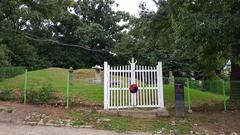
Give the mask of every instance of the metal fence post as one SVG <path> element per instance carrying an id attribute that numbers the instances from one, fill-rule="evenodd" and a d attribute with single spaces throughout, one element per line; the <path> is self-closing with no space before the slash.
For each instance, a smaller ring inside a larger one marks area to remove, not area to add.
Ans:
<path id="1" fill-rule="evenodd" d="M 190 86 L 189 82 L 189 78 L 187 78 L 187 90 L 188 104 L 188 112 L 191 113 L 192 112 L 191 105 L 190 91 L 190 87 L 189 84 Z"/>
<path id="2" fill-rule="evenodd" d="M 70 82 L 70 72 L 68 70 L 67 75 L 67 92 L 66 99 L 67 97 L 66 102 L 66 108 L 69 108 L 69 96 Z"/>
<path id="3" fill-rule="evenodd" d="M 27 82 L 28 78 L 28 71 L 29 70 L 25 69 L 25 73 L 24 84 L 24 104 L 28 103 L 27 102 L 27 84 L 28 80 Z"/>
<path id="4" fill-rule="evenodd" d="M 222 80 L 222 87 L 224 99 L 224 111 L 227 111 L 227 106 L 226 101 L 227 101 L 226 97 L 225 86 L 225 82 L 226 81 Z"/>

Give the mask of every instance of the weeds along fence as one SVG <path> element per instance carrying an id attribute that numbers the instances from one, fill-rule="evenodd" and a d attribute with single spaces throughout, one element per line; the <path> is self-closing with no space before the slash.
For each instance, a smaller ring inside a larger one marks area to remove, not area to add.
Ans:
<path id="1" fill-rule="evenodd" d="M 51 68 L 34 71 L 28 71 L 23 67 L 0 67 L 0 100 L 18 100 L 16 101 L 32 104 L 51 104 L 62 105 L 68 107 L 72 106 L 76 104 L 93 105 L 103 105 L 103 82 L 94 82 L 95 75 L 95 71 L 92 69 L 88 69 L 72 70 L 57 68 Z M 185 98 L 186 108 L 195 110 L 214 109 L 223 110 L 227 110 L 227 102 L 229 95 L 230 85 L 230 81 L 216 80 L 193 80 L 186 78 L 176 78 L 173 80 L 166 77 L 163 78 L 164 86 L 164 94 L 165 106 L 168 108 L 174 108 L 174 81 L 183 81 L 185 86 Z M 103 77 L 103 72 L 101 72 L 101 76 Z"/>

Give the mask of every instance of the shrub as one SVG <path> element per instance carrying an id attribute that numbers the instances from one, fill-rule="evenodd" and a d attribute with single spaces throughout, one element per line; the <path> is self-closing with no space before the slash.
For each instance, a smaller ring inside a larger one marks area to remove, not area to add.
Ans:
<path id="1" fill-rule="evenodd" d="M 0 81 L 4 79 L 10 78 L 24 73 L 24 67 L 0 67 Z"/>
<path id="2" fill-rule="evenodd" d="M 29 90 L 27 94 L 27 98 L 28 102 L 35 104 L 45 104 L 50 103 L 48 102 L 57 98 L 54 94 L 54 90 L 53 90 L 51 85 L 47 85 L 49 86 L 45 86 L 41 88 L 38 90 L 32 90 L 34 89 Z"/>
<path id="3" fill-rule="evenodd" d="M 4 100 L 3 101 L 14 99 L 14 96 L 12 94 L 13 90 L 11 89 L 2 89 L 4 90 L 0 90 L 0 100 Z"/>

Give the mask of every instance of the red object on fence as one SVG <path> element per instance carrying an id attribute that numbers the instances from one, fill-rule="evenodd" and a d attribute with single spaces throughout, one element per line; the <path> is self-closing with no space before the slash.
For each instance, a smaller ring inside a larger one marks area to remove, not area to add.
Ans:
<path id="1" fill-rule="evenodd" d="M 138 86 L 135 84 L 131 84 L 130 87 L 130 89 L 129 89 L 131 93 L 137 93 L 138 90 Z"/>

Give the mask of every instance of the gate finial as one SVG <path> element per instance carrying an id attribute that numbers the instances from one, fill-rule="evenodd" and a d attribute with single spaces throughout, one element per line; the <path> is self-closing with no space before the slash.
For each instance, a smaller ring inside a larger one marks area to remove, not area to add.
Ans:
<path id="1" fill-rule="evenodd" d="M 132 56 L 131 61 L 129 61 L 129 64 L 136 64 L 137 63 L 137 59 L 136 62 Z"/>

